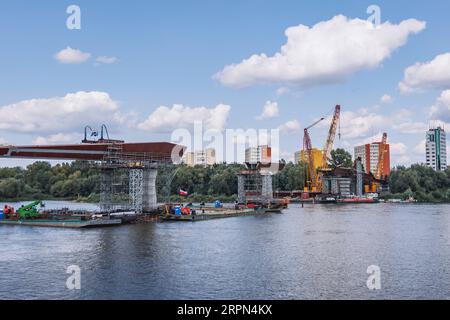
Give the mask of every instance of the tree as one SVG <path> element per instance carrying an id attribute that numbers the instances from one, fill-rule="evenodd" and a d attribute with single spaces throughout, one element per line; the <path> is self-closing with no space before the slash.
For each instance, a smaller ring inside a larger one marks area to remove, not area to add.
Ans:
<path id="1" fill-rule="evenodd" d="M 4 179 L 0 180 L 0 198 L 15 198 L 19 195 L 20 191 L 20 181 L 14 178 L 6 178 L 8 179 Z"/>
<path id="2" fill-rule="evenodd" d="M 345 150 L 341 148 L 337 148 L 337 149 L 331 151 L 331 157 L 329 160 L 329 166 L 334 169 L 338 167 L 351 167 L 353 166 L 352 157 L 350 153 Z"/>
<path id="3" fill-rule="evenodd" d="M 424 202 L 446 202 L 450 201 L 450 170 L 443 171 L 435 171 L 429 167 L 421 165 L 413 165 L 409 168 L 401 166 L 393 169 L 389 178 L 389 182 L 390 190 L 393 196 L 404 198 L 412 195 L 416 200 Z"/>
<path id="4" fill-rule="evenodd" d="M 51 166 L 48 162 L 39 161 L 27 166 L 25 177 L 25 183 L 36 189 L 41 190 L 41 193 L 48 194 L 50 190 L 50 179 L 52 175 Z"/>
<path id="5" fill-rule="evenodd" d="M 274 176 L 274 190 L 279 191 L 303 190 L 305 181 L 305 163 L 295 164 L 291 163 L 286 164 L 284 168 Z"/>

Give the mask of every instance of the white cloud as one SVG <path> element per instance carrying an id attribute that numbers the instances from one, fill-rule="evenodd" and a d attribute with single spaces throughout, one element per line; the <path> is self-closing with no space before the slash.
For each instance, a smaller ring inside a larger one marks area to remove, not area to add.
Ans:
<path id="1" fill-rule="evenodd" d="M 38 145 L 57 144 L 76 143 L 81 141 L 83 137 L 81 133 L 57 133 L 59 134 L 54 134 L 47 137 L 39 136 L 33 141 L 33 144 Z"/>
<path id="2" fill-rule="evenodd" d="M 24 100 L 16 103 L 0 107 L 0 129 L 16 132 L 35 133 L 64 133 L 82 130 L 87 124 L 99 127 L 103 122 L 113 129 L 117 125 L 126 123 L 128 116 L 122 115 L 119 110 L 119 105 L 105 92 L 81 92 L 70 93 L 62 97 Z"/>
<path id="3" fill-rule="evenodd" d="M 354 144 L 357 146 L 366 144 L 370 144 L 376 142 L 380 142 L 382 139 L 383 132 L 379 131 L 381 132 L 375 133 L 377 134 L 372 135 L 360 140 L 356 143 Z"/>
<path id="4" fill-rule="evenodd" d="M 281 96 L 291 91 L 290 90 L 290 89 L 286 87 L 281 87 L 277 89 L 276 92 L 277 96 Z"/>
<path id="5" fill-rule="evenodd" d="M 4 145 L 8 144 L 6 140 L 5 139 L 0 137 L 0 145 Z"/>
<path id="6" fill-rule="evenodd" d="M 117 62 L 119 60 L 116 57 L 100 56 L 96 58 L 96 62 L 99 64 L 113 64 Z"/>
<path id="7" fill-rule="evenodd" d="M 423 63 L 417 63 L 414 65 L 407 68 L 404 73 L 404 77 L 403 81 L 399 83 L 399 88 L 402 93 L 412 92 L 413 91 L 423 89 L 450 89 L 450 52 L 436 56 L 433 60 Z"/>
<path id="8" fill-rule="evenodd" d="M 282 134 L 294 134 L 299 132 L 301 128 L 300 123 L 296 120 L 290 120 L 292 121 L 287 121 L 287 122 L 279 126 L 278 128 Z"/>
<path id="9" fill-rule="evenodd" d="M 355 112 L 351 111 L 346 111 L 341 113 L 341 118 L 340 122 L 341 130 L 342 135 L 347 139 L 352 139 L 365 137 L 372 132 L 386 126 L 386 117 L 382 115 L 372 112 L 367 109 L 362 109 Z M 329 125 L 330 120 L 326 126 L 330 126 Z"/>
<path id="10" fill-rule="evenodd" d="M 91 55 L 90 53 L 86 53 L 81 51 L 77 49 L 72 49 L 71 47 L 67 47 L 67 48 L 62 50 L 55 54 L 54 58 L 60 62 L 60 63 L 67 64 L 78 64 L 83 63 L 90 59 Z"/>
<path id="11" fill-rule="evenodd" d="M 392 128 L 400 133 L 407 134 L 411 134 L 424 133 L 427 129 L 427 123 L 407 121 L 409 122 L 394 124 Z"/>
<path id="12" fill-rule="evenodd" d="M 189 107 L 179 104 L 174 104 L 171 108 L 163 106 L 158 107 L 146 120 L 138 124 L 138 128 L 144 130 L 156 132 L 169 132 L 178 128 L 192 128 L 195 121 L 202 121 L 205 129 L 218 130 L 224 130 L 231 107 L 228 105 L 220 104 L 213 108 L 199 107 Z"/>
<path id="13" fill-rule="evenodd" d="M 398 143 L 389 143 L 390 145 L 390 150 L 393 156 L 394 155 L 399 156 L 406 155 L 407 153 L 407 148 L 405 144 L 400 142 L 396 142 Z"/>
<path id="14" fill-rule="evenodd" d="M 391 159 L 391 165 L 407 165 L 411 163 L 411 159 L 408 153 L 408 149 L 406 145 L 404 143 L 398 142 L 396 143 L 389 143 L 390 147 Z"/>
<path id="15" fill-rule="evenodd" d="M 363 138 L 370 139 L 378 137 L 376 141 L 380 141 L 383 132 L 387 132 L 393 129 L 400 133 L 409 134 L 422 133 L 427 127 L 426 123 L 419 122 L 415 122 L 410 119 L 411 112 L 405 109 L 401 109 L 392 114 L 388 114 L 375 112 L 376 108 L 369 109 L 367 108 L 363 108 L 356 111 L 346 111 L 341 113 L 340 125 L 342 136 L 346 139 L 354 139 Z M 328 127 L 331 120 L 331 115 L 327 120 L 321 123 L 320 126 Z"/>
<path id="16" fill-rule="evenodd" d="M 416 154 L 425 156 L 425 153 L 426 139 L 422 139 L 413 149 L 414 153 Z"/>
<path id="17" fill-rule="evenodd" d="M 440 121 L 448 123 L 450 123 L 450 90 L 446 90 L 442 92 L 440 96 L 432 107 L 430 108 L 429 113 L 429 118 L 432 120 L 436 121 Z"/>
<path id="18" fill-rule="evenodd" d="M 288 28 L 285 32 L 287 39 L 287 43 L 281 47 L 280 51 L 271 56 L 264 54 L 254 55 L 238 64 L 228 65 L 214 76 L 224 85 L 234 87 L 244 87 L 259 83 L 272 82 L 291 83 L 299 85 L 311 85 L 325 83 L 335 83 L 341 81 L 350 75 L 364 69 L 372 69 L 378 67 L 383 60 L 390 57 L 393 51 L 406 44 L 409 35 L 418 33 L 425 28 L 425 22 L 412 19 L 405 20 L 398 24 L 386 22 L 377 27 L 365 20 L 357 19 L 350 19 L 342 15 L 338 15 L 327 21 L 322 21 L 311 27 L 300 25 Z"/>
<path id="19" fill-rule="evenodd" d="M 256 118 L 259 120 L 267 119 L 271 118 L 278 117 L 279 113 L 278 103 L 277 102 L 267 101 L 264 106 L 263 109 L 263 111 L 261 115 Z"/>
<path id="20" fill-rule="evenodd" d="M 283 159 L 287 162 L 294 162 L 294 153 L 296 152 L 290 152 L 283 150 L 281 150 L 279 156 L 280 160 Z M 279 160 L 277 159 L 271 159 L 274 160 Z"/>
<path id="21" fill-rule="evenodd" d="M 392 103 L 393 99 L 390 95 L 386 94 L 384 95 L 380 98 L 380 102 L 384 104 L 387 104 Z"/>

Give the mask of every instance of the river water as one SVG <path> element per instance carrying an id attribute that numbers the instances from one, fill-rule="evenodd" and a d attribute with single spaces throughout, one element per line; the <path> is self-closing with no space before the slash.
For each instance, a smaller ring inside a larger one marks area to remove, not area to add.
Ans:
<path id="1" fill-rule="evenodd" d="M 240 217 L 191 223 L 155 223 L 98 229 L 78 230 L 11 226 L 0 226 L 0 299 L 413 299 L 450 299 L 450 205 L 388 204 L 346 205 L 293 205 L 282 214 L 269 214 L 262 216 Z M 70 290 L 66 288 L 67 268 L 75 264 L 81 269 L 81 290 Z M 378 266 L 381 289 L 369 290 L 366 284 L 368 277 L 367 268 L 372 265 Z M 91 205 L 62 202 L 47 202 L 48 207 L 96 208 Z"/>

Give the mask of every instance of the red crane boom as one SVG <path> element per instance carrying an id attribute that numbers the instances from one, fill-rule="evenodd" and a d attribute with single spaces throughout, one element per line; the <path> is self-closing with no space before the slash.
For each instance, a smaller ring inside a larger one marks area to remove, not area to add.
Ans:
<path id="1" fill-rule="evenodd" d="M 382 180 L 385 178 L 384 175 L 384 156 L 386 152 L 387 137 L 387 133 L 383 133 L 382 140 L 379 146 L 379 155 L 377 167 L 375 177 L 380 180 Z"/>

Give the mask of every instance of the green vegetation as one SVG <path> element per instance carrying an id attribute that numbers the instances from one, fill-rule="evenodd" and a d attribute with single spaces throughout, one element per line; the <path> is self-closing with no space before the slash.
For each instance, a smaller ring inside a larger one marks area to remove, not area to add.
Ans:
<path id="1" fill-rule="evenodd" d="M 331 151 L 331 156 L 329 160 L 329 166 L 334 169 L 334 168 L 341 167 L 353 167 L 353 163 L 351 154 L 345 150 L 340 148 Z"/>
<path id="2" fill-rule="evenodd" d="M 275 175 L 273 179 L 273 184 L 274 182 L 273 189 L 275 191 L 284 191 L 303 190 L 305 181 L 305 174 L 306 170 L 304 164 L 294 164 L 290 162 L 286 164 L 283 170 L 282 170 Z"/>
<path id="3" fill-rule="evenodd" d="M 42 199 L 59 199 L 74 200 L 82 202 L 99 202 L 99 173 L 97 169 L 84 162 L 75 161 L 75 162 L 60 164 L 53 166 L 46 162 L 37 162 L 24 168 L 0 168 L 0 201 L 12 201 Z M 157 186 L 158 198 L 162 201 L 175 201 L 210 202 L 218 199 L 224 202 L 234 201 L 237 197 L 237 173 L 245 168 L 240 164 L 218 164 L 208 167 L 197 166 L 192 168 L 184 165 L 161 167 L 157 177 Z M 274 176 L 274 190 L 288 191 L 293 190 L 299 190 L 303 189 L 304 173 L 304 166 L 288 163 L 282 171 Z M 178 195 L 180 189 L 188 191 L 189 197 L 182 197 Z M 168 192 L 166 186 L 171 187 Z"/>
<path id="4" fill-rule="evenodd" d="M 241 164 L 217 164 L 206 168 L 201 166 L 189 167 L 183 165 L 159 171 L 157 182 L 157 188 L 159 199 L 175 201 L 208 202 L 219 200 L 223 202 L 231 202 L 237 199 L 238 186 L 237 177 L 237 173 L 246 167 Z M 274 190 L 286 191 L 303 189 L 304 179 L 304 167 L 301 165 L 296 165 L 289 163 L 278 173 L 274 177 Z M 169 181 L 167 177 L 174 173 L 174 169 L 176 172 L 170 185 L 170 198 L 165 191 L 164 186 Z M 180 189 L 188 192 L 189 197 L 181 197 L 177 195 Z"/>
<path id="5" fill-rule="evenodd" d="M 430 168 L 422 165 L 413 165 L 408 168 L 401 166 L 392 170 L 389 179 L 390 193 L 385 198 L 396 198 L 405 199 L 412 197 L 420 202 L 450 202 L 450 169 L 444 170 L 446 171 L 437 172 Z"/>
<path id="6" fill-rule="evenodd" d="M 91 198 L 95 196 L 99 189 L 99 176 L 98 171 L 94 168 L 90 168 L 86 163 L 80 162 L 73 162 L 69 164 L 58 164 L 52 167 L 48 162 L 35 162 L 24 169 L 19 167 L 13 168 L 0 168 L 0 201 L 12 201 L 42 199 L 66 199 Z"/>
<path id="7" fill-rule="evenodd" d="M 44 199 L 63 199 L 87 202 L 99 202 L 99 173 L 97 169 L 84 162 L 76 162 L 60 164 L 53 166 L 46 162 L 37 162 L 25 168 L 0 168 L 0 201 L 10 201 Z M 217 199 L 226 202 L 234 201 L 237 196 L 237 173 L 245 167 L 239 164 L 217 164 L 209 167 L 168 166 L 160 168 L 157 179 L 157 189 L 159 201 L 202 202 L 209 202 Z M 435 172 L 430 168 L 420 165 L 414 165 L 409 168 L 399 167 L 392 170 L 389 180 L 390 193 L 384 197 L 405 199 L 412 197 L 421 202 L 450 202 L 450 169 L 443 172 Z M 274 176 L 274 191 L 281 191 L 302 190 L 304 185 L 305 169 L 304 165 L 300 164 L 287 163 L 283 170 Z M 351 158 L 345 151 L 338 149 L 333 151 L 329 166 L 348 166 L 351 162 Z M 189 196 L 184 198 L 178 195 L 180 189 L 187 191 Z M 165 187 L 170 186 L 170 191 Z"/>
<path id="8" fill-rule="evenodd" d="M 218 199 L 224 202 L 235 201 L 237 193 L 237 173 L 245 167 L 239 164 L 218 164 L 208 167 L 196 166 L 191 168 L 185 165 L 164 167 L 159 170 L 156 183 L 157 187 L 158 198 L 161 201 L 177 201 L 206 202 L 213 201 Z M 189 197 L 182 197 L 177 194 L 182 190 L 188 192 Z M 167 184 L 170 188 L 169 192 L 167 189 Z M 169 178 L 173 176 L 172 180 Z"/>

